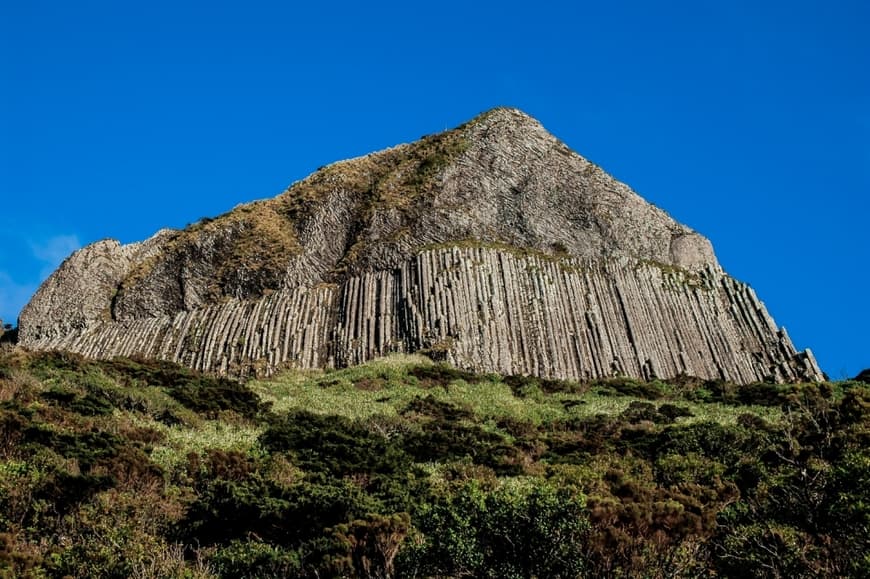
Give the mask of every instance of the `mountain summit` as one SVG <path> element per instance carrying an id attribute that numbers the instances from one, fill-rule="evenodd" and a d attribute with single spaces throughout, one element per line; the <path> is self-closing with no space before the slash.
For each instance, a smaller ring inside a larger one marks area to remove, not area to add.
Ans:
<path id="1" fill-rule="evenodd" d="M 483 114 L 456 129 L 320 169 L 273 199 L 241 205 L 221 217 L 202 221 L 180 231 L 162 230 L 146 241 L 123 246 L 113 240 L 99 241 L 73 254 L 40 288 L 19 318 L 19 342 L 33 349 L 66 349 L 97 357 L 138 355 L 172 360 L 206 371 L 232 374 L 269 373 L 283 366 L 313 367 L 350 365 L 392 352 L 424 351 L 468 369 L 580 379 L 618 374 L 648 378 L 684 374 L 736 381 L 822 379 L 822 375 L 810 352 L 797 353 L 784 331 L 778 329 L 750 288 L 721 271 L 709 240 L 676 221 L 564 145 L 535 120 L 518 110 L 501 108 Z"/>

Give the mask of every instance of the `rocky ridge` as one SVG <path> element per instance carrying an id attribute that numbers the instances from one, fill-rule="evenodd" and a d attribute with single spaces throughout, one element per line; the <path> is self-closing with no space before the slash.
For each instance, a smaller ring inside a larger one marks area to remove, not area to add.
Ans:
<path id="1" fill-rule="evenodd" d="M 283 366 L 315 367 L 352 365 L 390 352 L 426 351 L 467 369 L 582 379 L 614 375 L 671 377 L 681 373 L 737 381 L 822 379 L 822 374 L 809 351 L 798 354 L 783 330 L 779 331 L 752 290 L 720 269 L 708 239 L 680 224 L 561 143 L 532 118 L 514 109 L 495 109 L 452 131 L 325 167 L 273 199 L 243 205 L 226 214 L 179 231 L 163 230 L 144 242 L 124 246 L 113 240 L 100 241 L 73 254 L 43 285 L 21 314 L 19 339 L 27 348 L 63 348 L 96 357 L 139 355 L 174 360 L 206 371 L 233 374 L 270 373 Z"/>

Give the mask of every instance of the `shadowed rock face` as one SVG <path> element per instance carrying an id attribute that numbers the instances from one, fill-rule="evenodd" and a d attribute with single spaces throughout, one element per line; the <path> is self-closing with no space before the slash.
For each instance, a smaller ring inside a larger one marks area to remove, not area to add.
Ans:
<path id="1" fill-rule="evenodd" d="M 668 377 L 681 373 L 736 381 L 822 379 L 811 353 L 797 354 L 785 333 L 778 330 L 753 292 L 721 271 L 708 240 L 680 224 L 562 144 L 533 119 L 514 109 L 495 109 L 454 130 L 390 149 L 325 167 L 273 199 L 242 205 L 222 216 L 179 231 L 164 230 L 145 242 L 123 246 L 109 239 L 75 252 L 42 286 L 20 316 L 20 342 L 31 348 L 65 348 L 92 356 L 145 355 L 178 361 L 207 371 L 236 374 L 273 371 L 284 364 L 308 367 L 354 364 L 388 352 L 426 350 L 469 369 L 570 378 L 591 378 L 616 374 Z"/>

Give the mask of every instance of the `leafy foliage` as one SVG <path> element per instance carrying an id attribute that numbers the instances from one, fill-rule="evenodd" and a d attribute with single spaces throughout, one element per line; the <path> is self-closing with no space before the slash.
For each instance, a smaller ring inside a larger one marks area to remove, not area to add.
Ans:
<path id="1" fill-rule="evenodd" d="M 582 497 L 566 489 L 557 488 L 543 481 L 534 480 L 502 485 L 492 490 L 484 490 L 475 480 L 467 483 L 449 495 L 441 497 L 421 512 L 418 525 L 425 539 L 406 553 L 401 566 L 426 576 L 466 576 L 504 578 L 543 577 L 576 577 L 585 569 L 585 541 L 589 526 Z"/>
<path id="2" fill-rule="evenodd" d="M 670 382 L 617 379 L 584 384 L 519 376 L 480 376 L 415 357 L 389 359 L 339 371 L 289 374 L 268 382 L 241 383 L 205 376 L 169 363 L 140 360 L 89 361 L 76 355 L 7 349 L 0 354 L 0 576 L 345 577 L 465 576 L 483 577 L 718 576 L 765 577 L 870 576 L 870 388 L 862 382 L 744 386 L 681 377 Z"/>

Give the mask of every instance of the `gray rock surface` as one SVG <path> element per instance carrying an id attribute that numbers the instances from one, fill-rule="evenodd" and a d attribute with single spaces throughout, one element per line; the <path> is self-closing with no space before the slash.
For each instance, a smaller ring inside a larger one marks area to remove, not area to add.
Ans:
<path id="1" fill-rule="evenodd" d="M 454 130 L 321 169 L 273 199 L 243 205 L 218 218 L 178 231 L 164 230 L 145 242 L 124 246 L 107 239 L 75 252 L 43 285 L 20 316 L 20 342 L 30 348 L 63 348 L 96 357 L 140 355 L 169 359 L 206 371 L 232 374 L 269 373 L 283 366 L 316 367 L 354 364 L 388 353 L 424 350 L 469 369 L 581 379 L 615 375 L 671 377 L 681 373 L 743 382 L 765 379 L 785 381 L 823 378 L 810 352 L 798 354 L 783 330 L 779 331 L 751 289 L 723 273 L 706 238 L 677 222 L 562 144 L 533 119 L 514 109 L 495 109 Z"/>

